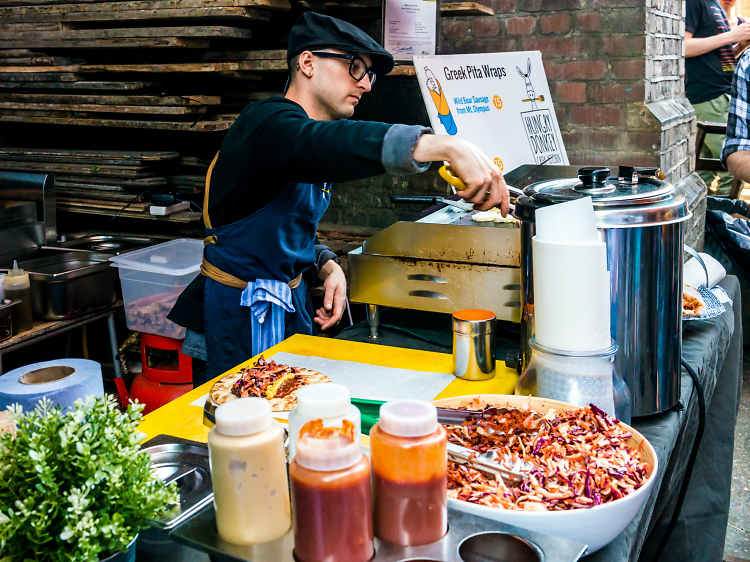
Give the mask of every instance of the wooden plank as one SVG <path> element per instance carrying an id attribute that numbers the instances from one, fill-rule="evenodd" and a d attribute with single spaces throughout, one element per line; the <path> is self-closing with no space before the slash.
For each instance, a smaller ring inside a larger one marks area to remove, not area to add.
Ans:
<path id="1" fill-rule="evenodd" d="M 34 56 L 36 57 L 13 58 L 0 58 L 0 66 L 57 66 L 77 64 L 85 62 L 85 60 L 68 57 L 44 56 Z"/>
<path id="2" fill-rule="evenodd" d="M 116 211 L 122 209 L 124 205 L 122 202 L 114 201 L 108 201 L 92 199 L 85 199 L 73 198 L 65 196 L 56 196 L 56 206 L 60 207 L 71 208 L 114 210 Z M 147 212 L 152 205 L 149 203 L 139 203 L 135 202 L 127 206 L 128 211 L 133 212 Z M 133 199 L 134 197 L 129 198 Z"/>
<path id="3" fill-rule="evenodd" d="M 73 159 L 81 158 L 90 159 L 97 159 L 101 161 L 127 160 L 130 165 L 138 165 L 168 161 L 180 158 L 178 151 L 135 151 L 55 148 L 48 149 L 13 147 L 1 147 L 0 155 L 32 158 L 43 157 Z"/>
<path id="4" fill-rule="evenodd" d="M 179 160 L 179 165 L 182 166 L 198 167 L 207 169 L 210 165 L 211 159 L 207 158 L 203 158 L 192 156 L 186 156 L 182 155 Z"/>
<path id="5" fill-rule="evenodd" d="M 202 215 L 200 212 L 184 211 L 165 216 L 156 216 L 149 213 L 131 213 L 126 210 L 120 213 L 117 217 L 144 219 L 187 224 L 202 221 Z M 83 210 L 76 207 L 70 207 L 58 205 L 56 210 L 72 213 L 78 213 L 98 215 L 112 216 L 116 213 L 108 210 L 94 209 Z"/>
<path id="6" fill-rule="evenodd" d="M 28 66 L 12 67 L 14 66 L 0 67 L 0 75 L 6 73 L 15 74 L 49 72 L 54 73 L 107 73 L 111 72 L 142 73 L 159 73 L 176 72 L 181 73 L 230 72 L 283 71 L 287 71 L 287 64 L 285 59 L 268 59 L 262 60 L 224 62 L 185 63 L 117 64 L 82 64 L 44 67 Z"/>
<path id="7" fill-rule="evenodd" d="M 100 118 L 70 117 L 0 114 L 0 121 L 25 123 L 93 126 L 180 131 L 203 132 L 219 132 L 229 129 L 239 114 L 229 114 L 204 117 L 201 121 L 194 123 L 183 121 L 165 121 L 126 119 L 119 120 Z"/>
<path id="8" fill-rule="evenodd" d="M 168 62 L 172 63 L 185 62 L 218 62 L 241 61 L 266 60 L 286 60 L 286 50 L 257 50 L 253 51 L 222 51 L 186 52 L 173 51 L 160 55 L 160 62 Z M 121 62 L 109 59 L 98 59 L 98 62 L 105 64 L 115 64 Z"/>
<path id="9" fill-rule="evenodd" d="M 8 14 L 8 10 L 24 10 L 24 8 L 16 8 L 0 9 L 0 18 L 7 23 L 38 22 L 78 22 L 85 23 L 99 21 L 167 21 L 169 25 L 175 25 L 175 21 L 182 20 L 228 19 L 250 21 L 269 21 L 272 12 L 251 7 L 237 6 L 221 7 L 185 8 L 159 9 L 96 11 L 85 12 L 77 11 L 64 11 L 60 13 L 28 13 Z"/>
<path id="10" fill-rule="evenodd" d="M 21 32 L 40 31 L 55 31 L 60 29 L 60 24 L 56 22 L 38 23 L 7 23 L 0 21 L 0 31 L 17 31 Z"/>
<path id="11" fill-rule="evenodd" d="M 194 37 L 231 38 L 250 38 L 252 33 L 250 29 L 222 26 L 177 26 L 173 27 L 110 28 L 104 29 L 83 29 L 50 31 L 41 36 L 36 32 L 21 32 L 0 30 L 0 41 L 22 41 L 33 48 L 38 44 L 43 46 L 52 41 L 75 39 L 143 38 L 152 37 L 169 37 L 190 38 Z"/>
<path id="12" fill-rule="evenodd" d="M 0 169 L 5 170 L 30 171 L 41 171 L 47 173 L 51 173 L 74 174 L 84 176 L 90 175 L 114 177 L 127 178 L 139 178 L 152 176 L 156 175 L 152 170 L 139 168 L 130 168 L 104 165 L 78 164 L 72 164 L 49 162 L 34 162 L 12 161 L 0 160 Z"/>
<path id="13" fill-rule="evenodd" d="M 105 95 L 83 94 L 66 94 L 0 93 L 0 102 L 56 103 L 61 104 L 88 104 L 111 105 L 146 106 L 190 106 L 217 105 L 221 103 L 221 96 L 193 95 L 186 95 L 182 96 L 174 95 L 155 96 L 151 95 Z"/>
<path id="14" fill-rule="evenodd" d="M 16 49 L 12 50 L 6 50 L 0 51 L 0 58 L 14 58 L 18 57 L 41 56 L 45 56 L 45 53 L 37 51 L 33 51 L 28 49 Z"/>
<path id="15" fill-rule="evenodd" d="M 117 202 L 126 203 L 134 199 L 134 194 L 123 191 L 100 190 L 92 189 L 79 189 L 63 187 L 59 186 L 56 180 L 55 191 L 56 198 L 59 202 L 61 196 L 68 198 L 102 200 Z"/>
<path id="16" fill-rule="evenodd" d="M 219 7 L 251 7 L 272 10 L 290 11 L 292 6 L 289 0 L 134 0 L 101 2 L 97 0 L 89 0 L 68 3 L 62 2 L 35 2 L 31 0 L 19 0 L 19 4 L 14 8 L 7 2 L 0 2 L 0 18 L 33 15 L 65 14 L 75 12 L 98 12 L 150 10 Z"/>
<path id="17" fill-rule="evenodd" d="M 30 81 L 3 81 L 0 75 L 0 89 L 29 89 L 80 90 L 103 91 L 133 91 L 163 89 L 164 84 L 155 82 L 130 82 L 108 81 L 88 81 L 84 80 L 77 82 L 49 82 L 42 84 Z M 30 75 L 24 75 L 25 80 L 31 80 Z"/>
<path id="18" fill-rule="evenodd" d="M 60 185 L 68 187 L 81 187 L 88 188 L 93 186 L 97 189 L 103 189 L 119 191 L 126 190 L 134 190 L 152 187 L 159 187 L 168 185 L 165 177 L 140 178 L 134 179 L 72 176 L 64 175 L 55 175 L 55 182 L 56 186 Z"/>
<path id="19" fill-rule="evenodd" d="M 491 7 L 480 4 L 476 2 L 457 2 L 453 3 L 441 3 L 440 8 L 441 16 L 480 16 L 495 15 L 494 11 Z"/>
<path id="20" fill-rule="evenodd" d="M 23 40 L 24 41 L 6 40 L 0 41 L 0 49 L 15 49 L 21 46 L 33 46 L 37 48 L 54 49 L 85 49 L 146 48 L 177 48 L 208 49 L 211 42 L 207 39 L 200 39 L 169 37 L 151 37 L 149 38 L 121 38 L 99 39 L 82 39 L 50 40 L 43 38 L 37 41 Z"/>
<path id="21" fill-rule="evenodd" d="M 136 106 L 114 105 L 82 104 L 31 103 L 11 102 L 0 102 L 0 110 L 8 109 L 13 110 L 65 111 L 104 113 L 133 114 L 176 115 L 191 115 L 203 112 L 206 110 L 205 106 L 183 106 L 179 107 L 163 106 Z"/>
<path id="22" fill-rule="evenodd" d="M 0 82 L 49 82 L 53 83 L 60 82 L 74 82 L 80 79 L 76 74 L 71 73 L 49 72 L 39 72 L 40 67 L 29 67 L 33 69 L 30 73 L 18 73 L 6 72 L 6 68 L 18 68 L 16 67 L 2 67 L 2 71 L 0 71 Z M 37 87 L 47 87 L 47 84 L 34 86 Z"/>

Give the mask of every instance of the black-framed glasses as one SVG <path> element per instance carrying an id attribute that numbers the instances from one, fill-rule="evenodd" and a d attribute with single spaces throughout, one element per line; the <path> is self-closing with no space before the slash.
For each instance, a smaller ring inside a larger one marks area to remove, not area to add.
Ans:
<path id="1" fill-rule="evenodd" d="M 347 55 L 335 53 L 319 52 L 312 52 L 313 55 L 323 58 L 333 58 L 350 61 L 349 68 L 350 76 L 357 82 L 361 81 L 367 74 L 371 86 L 373 85 L 376 79 L 376 74 L 367 65 L 363 59 L 355 55 Z"/>

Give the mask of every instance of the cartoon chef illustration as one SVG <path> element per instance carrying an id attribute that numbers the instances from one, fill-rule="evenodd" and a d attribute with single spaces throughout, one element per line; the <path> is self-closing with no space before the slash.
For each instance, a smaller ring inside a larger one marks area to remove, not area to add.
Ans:
<path id="1" fill-rule="evenodd" d="M 437 109 L 438 115 L 440 121 L 446 129 L 447 134 L 454 135 L 457 133 L 457 127 L 451 113 L 447 100 L 439 82 L 429 68 L 425 67 L 426 84 Z"/>

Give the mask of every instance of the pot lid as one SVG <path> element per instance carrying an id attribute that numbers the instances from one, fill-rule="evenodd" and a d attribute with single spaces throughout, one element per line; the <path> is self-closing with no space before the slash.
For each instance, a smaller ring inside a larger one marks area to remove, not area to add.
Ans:
<path id="1" fill-rule="evenodd" d="M 639 168 L 622 165 L 614 176 L 608 167 L 587 167 L 578 169 L 578 178 L 544 180 L 524 188 L 524 197 L 518 197 L 515 216 L 523 220 L 533 220 L 535 208 L 579 199 L 588 196 L 592 197 L 599 228 L 622 228 L 674 223 L 689 219 L 691 214 L 685 197 L 671 184 L 658 178 L 661 173 L 657 168 Z"/>
<path id="2" fill-rule="evenodd" d="M 542 203 L 551 204 L 574 200 L 591 195 L 595 207 L 648 204 L 665 198 L 675 192 L 674 186 L 653 176 L 658 170 L 651 168 L 637 168 L 621 166 L 617 176 L 611 174 L 610 169 L 605 167 L 587 167 L 578 169 L 578 178 L 551 180 L 539 182 L 524 189 L 524 194 L 529 196 Z"/>

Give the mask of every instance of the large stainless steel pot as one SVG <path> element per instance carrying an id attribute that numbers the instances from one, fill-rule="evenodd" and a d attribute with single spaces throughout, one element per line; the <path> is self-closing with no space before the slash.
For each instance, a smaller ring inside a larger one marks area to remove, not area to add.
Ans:
<path id="1" fill-rule="evenodd" d="M 615 359 L 617 367 L 631 391 L 633 418 L 667 411 L 679 402 L 681 367 L 682 278 L 684 223 L 691 215 L 685 197 L 670 184 L 651 176 L 656 170 L 621 167 L 617 177 L 609 177 L 609 168 L 581 168 L 578 178 L 543 181 L 528 186 L 517 200 L 515 214 L 521 221 L 522 316 L 521 327 L 523 368 L 532 356 L 529 344 L 533 331 L 533 302 L 532 239 L 535 233 L 535 209 L 588 196 L 593 198 L 598 227 L 606 241 L 611 282 L 611 336 L 621 348 Z"/>

